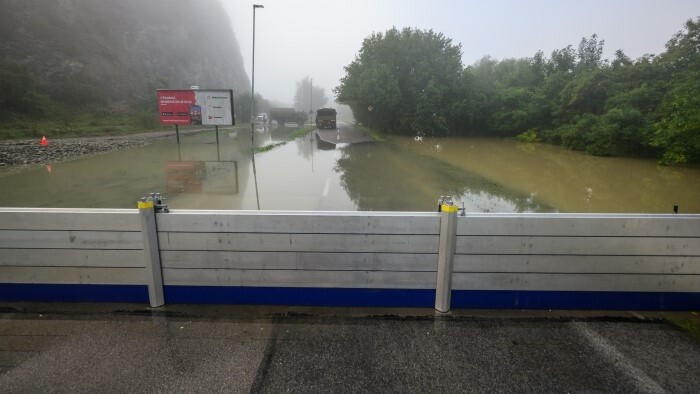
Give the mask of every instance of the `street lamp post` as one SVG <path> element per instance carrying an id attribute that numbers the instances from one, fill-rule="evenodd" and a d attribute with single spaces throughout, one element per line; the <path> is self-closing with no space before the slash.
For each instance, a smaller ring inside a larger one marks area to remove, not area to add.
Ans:
<path id="1" fill-rule="evenodd" d="M 255 124 L 254 126 L 255 118 L 254 114 L 255 112 L 255 95 L 254 84 L 255 78 L 254 74 L 255 64 L 255 12 L 257 8 L 264 8 L 264 5 L 259 5 L 253 4 L 253 46 L 252 51 L 251 90 L 251 151 L 253 171 L 254 175 L 257 206 L 260 211 L 260 203 L 258 190 L 256 169 L 255 162 L 255 148 L 254 144 Z"/>
<path id="2" fill-rule="evenodd" d="M 312 105 L 313 99 L 313 78 L 310 78 L 310 113 L 309 115 L 311 119 L 311 123 L 313 124 L 313 103 Z"/>
<path id="3" fill-rule="evenodd" d="M 255 100 L 255 92 L 254 88 L 255 82 L 255 76 L 254 72 L 255 68 L 255 17 L 257 8 L 264 8 L 264 6 L 262 5 L 253 4 L 253 35 L 252 58 L 252 78 L 251 108 L 251 143 L 254 148 L 254 135 L 255 129 L 254 125 L 255 117 L 255 106 L 254 108 Z"/>

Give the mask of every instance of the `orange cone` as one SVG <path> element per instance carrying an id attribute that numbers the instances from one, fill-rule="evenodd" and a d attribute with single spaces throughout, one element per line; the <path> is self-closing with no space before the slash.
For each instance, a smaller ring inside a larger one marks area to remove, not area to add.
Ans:
<path id="1" fill-rule="evenodd" d="M 48 146 L 48 141 L 45 136 L 43 136 L 40 143 L 41 146 Z"/>

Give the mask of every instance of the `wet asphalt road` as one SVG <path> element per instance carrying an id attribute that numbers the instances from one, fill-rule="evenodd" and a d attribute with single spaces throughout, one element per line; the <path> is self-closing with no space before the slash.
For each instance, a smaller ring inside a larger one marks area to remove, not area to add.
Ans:
<path id="1" fill-rule="evenodd" d="M 695 393 L 700 385 L 700 343 L 685 332 L 660 319 L 641 319 L 628 315 L 621 317 L 548 317 L 498 312 L 484 312 L 470 316 L 434 317 L 422 310 L 416 317 L 382 316 L 328 312 L 322 314 L 270 313 L 240 309 L 228 310 L 211 308 L 205 313 L 198 313 L 199 307 L 153 312 L 132 307 L 92 310 L 88 307 L 22 306 L 1 304 L 0 312 L 0 392 L 307 392 L 656 392 Z"/>

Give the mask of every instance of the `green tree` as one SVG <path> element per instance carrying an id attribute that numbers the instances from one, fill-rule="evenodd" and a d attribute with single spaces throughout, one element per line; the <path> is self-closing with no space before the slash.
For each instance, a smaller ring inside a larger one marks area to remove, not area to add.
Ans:
<path id="1" fill-rule="evenodd" d="M 374 127 L 389 133 L 416 135 L 447 135 L 457 133 L 453 126 L 457 119 L 454 102 L 459 100 L 459 89 L 462 75 L 461 46 L 455 45 L 441 33 L 408 28 L 400 30 L 394 28 L 383 33 L 376 33 L 365 39 L 356 59 L 345 68 L 345 74 L 339 86 L 334 89 L 337 101 L 350 106 L 356 119 L 366 125 L 370 123 Z M 374 111 L 367 111 L 370 105 Z"/>
<path id="2" fill-rule="evenodd" d="M 463 134 L 487 134 L 492 132 L 492 115 L 496 110 L 498 105 L 497 98 L 497 91 L 498 93 L 496 67 L 499 62 L 488 56 L 486 56 L 464 70 L 459 88 L 460 98 L 459 106 L 457 106 L 457 118 L 461 124 Z"/>
<path id="3" fill-rule="evenodd" d="M 667 51 L 662 56 L 659 62 L 670 71 L 671 79 L 671 86 L 660 107 L 660 119 L 655 125 L 655 132 L 651 144 L 663 150 L 662 163 L 677 163 L 700 162 L 700 17 L 695 20 L 688 20 L 685 25 L 685 29 L 677 33 L 666 45 Z"/>
<path id="4" fill-rule="evenodd" d="M 578 61 L 577 68 L 587 70 L 601 68 L 604 63 L 602 56 L 604 45 L 604 40 L 598 41 L 598 35 L 594 34 L 589 38 L 582 38 L 579 44 L 577 55 Z"/>
<path id="5" fill-rule="evenodd" d="M 328 102 L 328 98 L 324 89 L 319 86 L 313 84 L 312 80 L 308 76 L 296 83 L 296 92 L 294 98 L 294 108 L 298 111 L 308 111 L 311 109 L 316 109 L 324 107 Z"/>
<path id="6" fill-rule="evenodd" d="M 563 88 L 560 93 L 560 100 L 556 115 L 563 121 L 567 121 L 575 116 L 586 113 L 599 114 L 603 114 L 605 102 L 608 97 L 609 83 L 610 85 L 609 75 L 606 69 L 588 69 L 580 72 L 567 84 Z"/>
<path id="7" fill-rule="evenodd" d="M 622 107 L 620 108 L 615 108 L 607 112 L 601 117 L 597 126 L 592 129 L 589 136 L 590 140 L 586 147 L 587 152 L 594 155 L 605 156 L 628 155 L 644 155 L 649 149 L 647 142 L 652 131 L 651 125 L 647 118 L 638 110 L 630 107 Z"/>
<path id="8" fill-rule="evenodd" d="M 40 92 L 37 84 L 30 74 L 25 66 L 14 63 L 0 64 L 0 118 L 5 118 L 13 114 L 21 114 L 28 115 L 35 118 L 43 116 L 46 112 L 50 101 L 46 94 Z"/>
<path id="9" fill-rule="evenodd" d="M 358 121 L 391 133 L 437 135 L 459 134 L 513 136 L 520 135 L 523 140 L 555 143 L 594 155 L 626 155 L 659 157 L 663 163 L 681 163 L 700 162 L 700 18 L 689 21 L 666 45 L 666 51 L 658 56 L 646 55 L 634 60 L 618 49 L 611 61 L 602 58 L 605 42 L 594 35 L 580 40 L 577 50 L 570 45 L 552 52 L 548 60 L 541 51 L 530 58 L 496 60 L 487 56 L 462 70 L 459 60 L 461 48 L 439 34 L 414 29 L 392 30 L 367 37 L 354 62 L 346 67 L 346 74 L 335 92 L 339 100 L 350 105 Z M 370 120 L 369 105 L 374 108 Z"/>
<path id="10" fill-rule="evenodd" d="M 234 112 L 237 122 L 247 123 L 251 121 L 251 96 L 249 91 L 245 91 L 234 98 Z M 255 113 L 268 113 L 271 106 L 270 102 L 258 93 L 256 93 L 255 106 Z"/>
<path id="11" fill-rule="evenodd" d="M 533 58 L 513 59 L 507 59 L 498 63 L 495 68 L 496 81 L 495 86 L 494 105 L 490 130 L 495 134 L 512 136 L 530 129 L 538 129 L 546 126 L 550 123 L 549 115 L 551 109 L 540 88 L 545 79 L 545 62 L 542 52 L 538 52 Z"/>
<path id="12" fill-rule="evenodd" d="M 667 97 L 662 107 L 662 116 L 660 120 L 655 126 L 655 133 L 652 139 L 652 145 L 660 148 L 664 151 L 660 162 L 667 164 L 676 163 L 700 162 L 700 72 L 694 75 L 689 74 L 685 84 L 679 81 Z"/>

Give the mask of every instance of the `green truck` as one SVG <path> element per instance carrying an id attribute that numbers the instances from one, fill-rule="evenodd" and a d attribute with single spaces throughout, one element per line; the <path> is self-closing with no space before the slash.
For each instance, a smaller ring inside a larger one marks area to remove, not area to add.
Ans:
<path id="1" fill-rule="evenodd" d="M 316 117 L 316 126 L 318 129 L 322 129 L 326 128 L 335 129 L 337 128 L 336 123 L 336 119 L 337 111 L 332 108 L 322 108 L 317 110 Z"/>
<path id="2" fill-rule="evenodd" d="M 272 121 L 275 121 L 279 126 L 284 127 L 286 123 L 295 123 L 299 126 L 301 126 L 306 122 L 307 118 L 306 112 L 298 112 L 293 109 L 295 108 L 270 108 L 269 124 L 272 124 Z"/>

